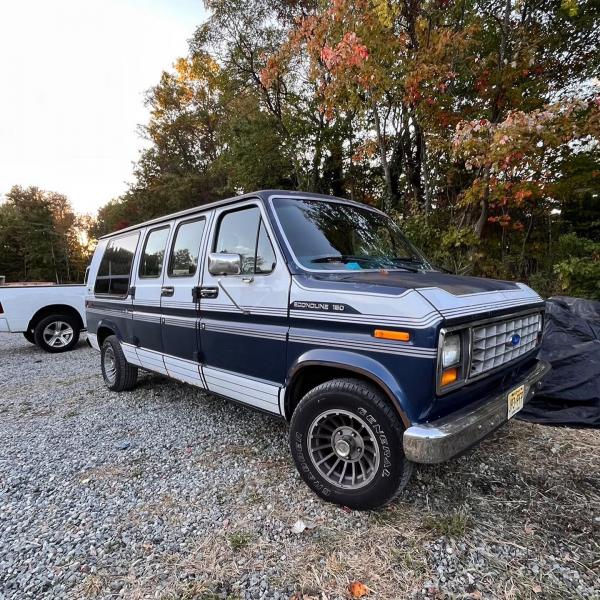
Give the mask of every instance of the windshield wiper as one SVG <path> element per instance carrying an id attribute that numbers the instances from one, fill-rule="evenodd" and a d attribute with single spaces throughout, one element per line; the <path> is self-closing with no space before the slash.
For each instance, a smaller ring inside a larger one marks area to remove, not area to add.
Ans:
<path id="1" fill-rule="evenodd" d="M 321 263 L 338 262 L 345 263 L 349 261 L 370 261 L 374 259 L 367 257 L 363 257 L 351 255 L 332 255 L 316 258 L 311 260 L 312 263 Z"/>
<path id="2" fill-rule="evenodd" d="M 390 259 L 393 263 L 407 263 L 411 265 L 418 265 L 419 267 L 426 268 L 428 264 L 423 261 L 412 257 L 395 257 Z M 411 267 L 409 268 L 415 272 L 419 272 L 421 270 L 416 267 Z M 406 264 L 402 264 L 403 268 Z"/>

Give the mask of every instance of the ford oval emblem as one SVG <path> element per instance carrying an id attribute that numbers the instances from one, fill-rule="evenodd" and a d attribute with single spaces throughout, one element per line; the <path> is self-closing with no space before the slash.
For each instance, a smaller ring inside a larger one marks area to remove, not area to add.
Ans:
<path id="1" fill-rule="evenodd" d="M 506 344 L 506 346 L 511 347 L 515 347 L 519 345 L 521 341 L 521 335 L 514 333 L 508 340 Z"/>

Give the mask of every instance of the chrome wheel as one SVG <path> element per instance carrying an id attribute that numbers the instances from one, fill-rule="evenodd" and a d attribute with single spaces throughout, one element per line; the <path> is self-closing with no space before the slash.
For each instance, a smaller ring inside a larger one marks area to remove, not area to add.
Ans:
<path id="1" fill-rule="evenodd" d="M 104 374 L 106 379 L 109 384 L 114 384 L 116 380 L 116 375 L 117 371 L 115 354 L 112 346 L 108 345 L 104 352 L 104 358 L 103 362 L 104 370 Z"/>
<path id="2" fill-rule="evenodd" d="M 336 487 L 344 489 L 356 489 L 364 487 L 373 480 L 380 464 L 379 448 L 373 431 L 365 421 L 357 415 L 341 409 L 327 411 L 321 414 L 313 421 L 308 433 L 308 449 L 312 463 L 326 480 Z"/>
<path id="3" fill-rule="evenodd" d="M 74 332 L 72 327 L 67 322 L 61 321 L 56 321 L 48 324 L 45 328 L 42 335 L 44 341 L 49 347 L 56 348 L 64 348 L 73 340 Z"/>

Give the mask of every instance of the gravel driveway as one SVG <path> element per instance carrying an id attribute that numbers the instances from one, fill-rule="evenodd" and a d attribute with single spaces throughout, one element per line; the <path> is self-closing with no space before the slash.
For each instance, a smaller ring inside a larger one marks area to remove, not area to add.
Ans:
<path id="1" fill-rule="evenodd" d="M 438 467 L 420 467 L 404 495 L 388 510 L 366 513 L 348 511 L 319 501 L 299 479 L 288 454 L 285 423 L 154 375 L 144 375 L 134 391 L 119 394 L 106 391 L 99 373 L 99 355 L 82 343 L 72 352 L 61 355 L 47 355 L 17 335 L 0 335 L 0 598 L 156 598 L 167 600 L 262 598 L 346 599 L 349 582 L 362 581 L 370 590 L 367 598 L 600 598 L 600 432 L 536 426 L 514 421 L 465 457 Z"/>

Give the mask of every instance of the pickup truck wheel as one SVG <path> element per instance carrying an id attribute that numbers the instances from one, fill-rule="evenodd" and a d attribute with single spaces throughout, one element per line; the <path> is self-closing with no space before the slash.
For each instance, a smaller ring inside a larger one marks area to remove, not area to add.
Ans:
<path id="1" fill-rule="evenodd" d="M 101 350 L 101 369 L 105 383 L 110 390 L 119 392 L 132 389 L 136 384 L 138 375 L 138 371 L 137 367 L 132 365 L 127 362 L 119 341 L 115 335 L 112 335 L 107 337 L 103 343 Z"/>
<path id="2" fill-rule="evenodd" d="M 324 500 L 360 510 L 373 509 L 384 505 L 396 498 L 407 484 L 412 472 L 412 463 L 406 459 L 402 449 L 403 425 L 397 414 L 383 395 L 376 387 L 358 379 L 336 379 L 317 386 L 305 395 L 294 412 L 290 427 L 290 444 L 293 457 L 300 474 L 307 484 Z"/>
<path id="3" fill-rule="evenodd" d="M 78 342 L 80 334 L 80 328 L 75 317 L 67 314 L 56 314 L 44 318 L 38 322 L 34 329 L 34 339 L 36 344 L 45 351 L 52 353 L 57 353 L 71 350 Z"/>
<path id="4" fill-rule="evenodd" d="M 34 344 L 36 343 L 33 331 L 29 330 L 23 332 L 23 336 L 29 343 Z"/>

